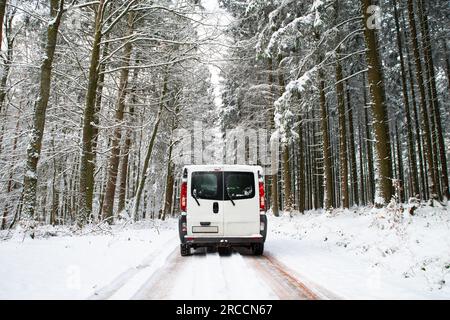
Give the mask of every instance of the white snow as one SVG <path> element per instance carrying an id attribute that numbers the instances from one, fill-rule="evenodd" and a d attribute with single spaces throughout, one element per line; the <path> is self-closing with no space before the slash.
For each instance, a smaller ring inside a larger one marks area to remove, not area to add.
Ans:
<path id="1" fill-rule="evenodd" d="M 254 268 L 253 257 L 236 253 L 229 257 L 222 257 L 217 254 L 199 254 L 189 257 L 179 257 L 176 219 L 163 222 L 146 222 L 124 226 L 119 225 L 101 232 L 89 232 L 83 235 L 73 235 L 68 228 L 38 228 L 35 240 L 25 236 L 21 229 L 16 229 L 8 239 L 6 231 L 0 234 L 0 299 L 125 299 L 140 298 L 193 299 L 277 299 L 276 295 L 264 277 Z M 450 295 L 450 217 L 448 207 L 422 208 L 416 210 L 414 216 L 409 215 L 408 208 L 394 207 L 388 209 L 356 208 L 325 213 L 316 210 L 303 215 L 294 212 L 276 217 L 269 215 L 269 230 L 265 253 L 287 267 L 293 276 L 328 298 L 363 299 L 448 299 Z"/>
<path id="2" fill-rule="evenodd" d="M 297 272 L 300 278 L 304 278 L 332 292 L 341 298 L 350 299 L 448 299 L 450 295 L 450 213 L 448 208 L 419 208 L 412 217 L 406 212 L 390 213 L 386 210 L 366 209 L 357 208 L 336 213 L 332 216 L 319 212 L 310 212 L 304 215 L 296 214 L 291 218 L 284 215 L 278 218 L 271 217 L 268 225 L 272 229 L 270 240 L 266 242 L 266 253 L 273 256 Z"/>
<path id="3" fill-rule="evenodd" d="M 76 236 L 70 236 L 40 237 L 34 240 L 28 237 L 24 237 L 18 230 L 12 239 L 0 242 L 0 299 L 83 299 L 92 295 L 95 290 L 105 286 L 126 270 L 139 266 L 145 258 L 163 246 L 167 241 L 175 238 L 175 222 L 171 220 L 160 225 L 158 229 L 146 227 L 142 229 L 137 225 L 121 230 L 113 230 L 111 234 Z M 50 229 L 49 232 L 55 232 L 59 229 Z"/>

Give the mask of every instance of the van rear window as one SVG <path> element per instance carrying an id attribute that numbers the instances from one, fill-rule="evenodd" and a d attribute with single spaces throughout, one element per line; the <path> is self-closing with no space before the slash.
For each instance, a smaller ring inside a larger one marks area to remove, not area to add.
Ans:
<path id="1" fill-rule="evenodd" d="M 224 172 L 226 190 L 225 195 L 225 199 L 229 200 L 230 196 L 234 200 L 254 198 L 255 194 L 255 187 L 254 174 L 250 172 Z"/>
<path id="2" fill-rule="evenodd" d="M 199 199 L 219 200 L 223 200 L 222 181 L 222 172 L 193 172 L 191 179 L 191 192 L 193 197 L 197 197 Z"/>
<path id="3" fill-rule="evenodd" d="M 218 200 L 230 200 L 230 196 L 233 200 L 248 199 L 255 197 L 255 182 L 254 174 L 251 172 L 216 172 L 206 171 L 204 172 L 193 172 L 191 178 L 191 193 L 192 197 L 196 197 L 197 199 Z M 223 183 L 225 180 L 225 188 L 223 188 Z"/>

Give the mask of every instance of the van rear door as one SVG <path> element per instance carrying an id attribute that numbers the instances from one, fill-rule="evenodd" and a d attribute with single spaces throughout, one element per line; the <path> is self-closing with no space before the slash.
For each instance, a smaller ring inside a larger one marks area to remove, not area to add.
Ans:
<path id="1" fill-rule="evenodd" d="M 259 235 L 260 220 L 259 203 L 258 174 L 253 171 L 224 171 L 224 201 L 223 205 L 224 217 L 224 236 L 229 237 L 250 236 Z"/>
<path id="2" fill-rule="evenodd" d="M 188 173 L 187 208 L 187 235 L 197 237 L 214 237 L 223 235 L 223 175 L 222 168 L 218 167 L 213 170 L 203 170 L 200 168 Z"/>

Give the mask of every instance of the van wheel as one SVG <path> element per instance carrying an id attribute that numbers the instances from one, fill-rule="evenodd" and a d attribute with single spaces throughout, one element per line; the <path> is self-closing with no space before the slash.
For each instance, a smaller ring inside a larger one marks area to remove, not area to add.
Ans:
<path id="1" fill-rule="evenodd" d="M 264 243 L 256 243 L 252 245 L 252 251 L 253 255 L 257 256 L 261 256 L 263 254 L 264 248 Z"/>
<path id="2" fill-rule="evenodd" d="M 191 249 L 189 245 L 185 244 L 180 244 L 180 250 L 181 256 L 187 256 L 191 255 Z"/>
<path id="3" fill-rule="evenodd" d="M 231 255 L 232 251 L 231 247 L 218 247 L 218 251 L 219 255 L 224 256 L 226 256 Z"/>

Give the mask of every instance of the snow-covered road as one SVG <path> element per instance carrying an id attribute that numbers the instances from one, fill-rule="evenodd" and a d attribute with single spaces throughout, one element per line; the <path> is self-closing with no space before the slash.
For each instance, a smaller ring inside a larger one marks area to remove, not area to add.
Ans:
<path id="1" fill-rule="evenodd" d="M 164 250 L 160 250 L 147 257 L 143 263 L 122 273 L 106 286 L 97 290 L 89 299 L 301 299 L 318 299 L 327 297 L 318 290 L 306 286 L 295 277 L 290 270 L 268 254 L 262 257 L 254 257 L 247 248 L 237 249 L 229 256 L 221 256 L 217 253 L 208 253 L 203 249 L 196 250 L 192 256 L 180 257 L 177 239 L 173 238 L 164 245 Z"/>
<path id="2" fill-rule="evenodd" d="M 164 267 L 146 282 L 132 299 L 318 299 L 317 295 L 279 266 L 272 263 L 268 258 L 252 256 L 247 250 L 241 249 L 228 256 L 221 256 L 217 253 L 207 253 L 199 248 L 193 256 L 187 257 L 181 257 L 176 247 Z"/>

